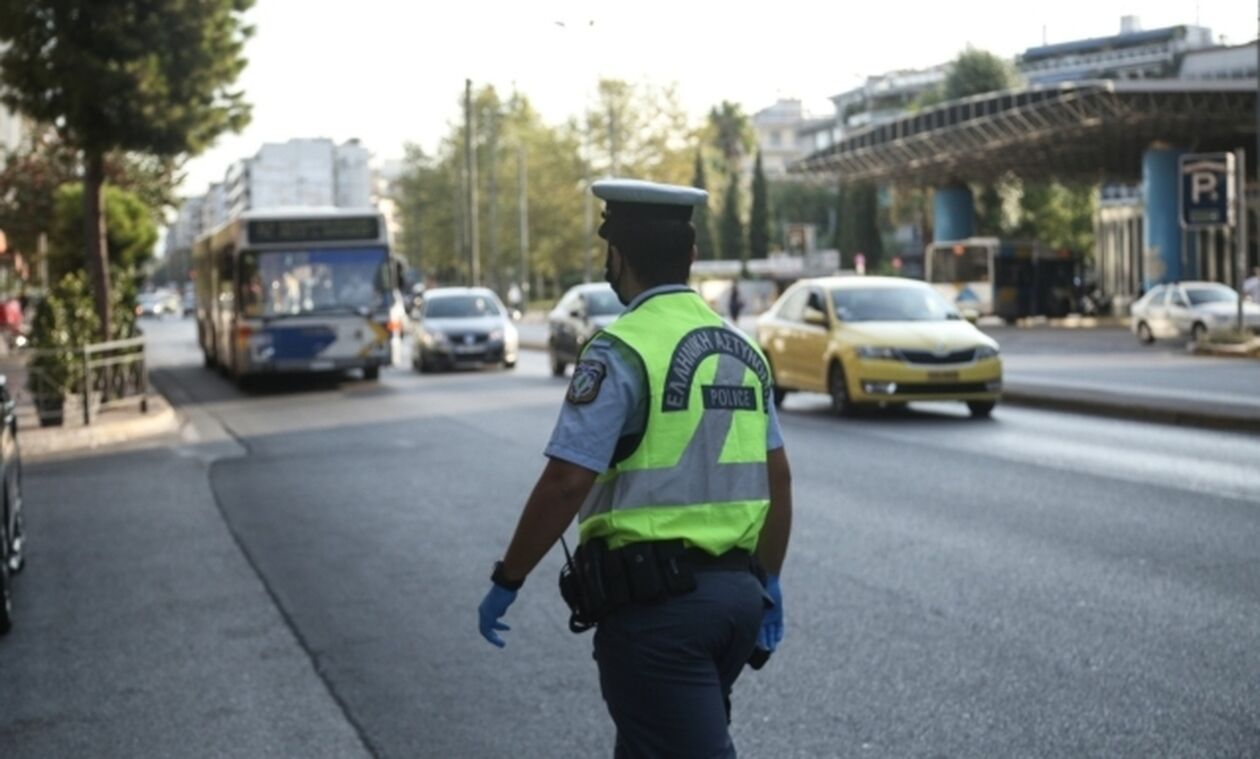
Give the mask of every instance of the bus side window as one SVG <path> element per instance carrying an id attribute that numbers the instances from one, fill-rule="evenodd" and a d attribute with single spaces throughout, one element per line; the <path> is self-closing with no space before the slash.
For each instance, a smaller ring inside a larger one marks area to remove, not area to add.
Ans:
<path id="1" fill-rule="evenodd" d="M 223 247 L 216 252 L 216 258 L 218 266 L 217 292 L 218 300 L 222 303 L 229 304 L 234 300 L 233 293 L 235 276 L 232 251 L 231 247 Z"/>

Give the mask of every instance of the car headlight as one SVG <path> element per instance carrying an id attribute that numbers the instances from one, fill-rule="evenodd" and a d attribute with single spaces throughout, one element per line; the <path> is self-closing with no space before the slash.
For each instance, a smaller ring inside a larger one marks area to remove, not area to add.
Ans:
<path id="1" fill-rule="evenodd" d="M 992 358 L 996 358 L 999 354 L 999 350 L 998 348 L 986 345 L 981 345 L 976 348 L 975 353 L 975 359 L 980 360 Z"/>
<path id="2" fill-rule="evenodd" d="M 1236 315 L 1216 314 L 1211 318 L 1218 324 L 1224 325 L 1236 320 Z"/>
<path id="3" fill-rule="evenodd" d="M 865 359 L 900 360 L 903 358 L 898 348 L 874 346 L 862 346 L 856 349 L 858 357 Z"/>
<path id="4" fill-rule="evenodd" d="M 500 329 L 497 329 L 490 332 L 488 338 L 492 342 L 496 342 L 502 340 L 504 336 L 504 330 Z"/>
<path id="5" fill-rule="evenodd" d="M 448 339 L 446 334 L 440 331 L 432 330 L 424 330 L 423 334 L 424 336 L 425 342 L 438 345 L 446 343 Z"/>

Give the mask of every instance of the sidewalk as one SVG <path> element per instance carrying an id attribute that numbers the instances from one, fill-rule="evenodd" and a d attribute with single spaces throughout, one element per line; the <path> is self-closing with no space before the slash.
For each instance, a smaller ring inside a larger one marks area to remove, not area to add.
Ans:
<path id="1" fill-rule="evenodd" d="M 1219 429 L 1260 432 L 1260 361 L 1250 358 L 1197 355 L 1171 344 L 1150 348 L 1138 344 L 1121 320 L 1076 319 L 1017 326 L 982 325 L 982 330 L 996 338 L 1002 346 L 1005 369 L 1003 403 L 1136 420 Z M 530 315 L 519 323 L 522 349 L 547 350 L 545 315 Z M 751 334 L 756 318 L 741 318 L 740 327 Z"/>
<path id="2" fill-rule="evenodd" d="M 19 444 L 23 457 L 36 458 L 71 452 L 80 452 L 107 447 L 115 447 L 132 441 L 145 439 L 176 432 L 180 424 L 178 414 L 161 394 L 155 391 L 148 396 L 147 413 L 140 410 L 138 402 L 124 407 L 102 410 L 88 426 L 77 420 L 68 420 L 64 427 L 41 427 L 33 414 L 19 414 Z"/>

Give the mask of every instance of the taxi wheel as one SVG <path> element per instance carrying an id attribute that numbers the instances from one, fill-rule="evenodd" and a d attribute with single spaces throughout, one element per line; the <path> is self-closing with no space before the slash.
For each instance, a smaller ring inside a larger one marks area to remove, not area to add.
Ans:
<path id="1" fill-rule="evenodd" d="M 1138 339 L 1144 344 L 1150 344 L 1154 342 L 1154 336 L 1148 324 L 1145 321 L 1138 323 L 1137 332 Z"/>
<path id="2" fill-rule="evenodd" d="M 847 384 L 842 365 L 834 361 L 829 368 L 828 379 L 828 390 L 831 400 L 832 411 L 841 416 L 849 416 L 853 409 L 852 404 L 848 397 Z"/>
<path id="3" fill-rule="evenodd" d="M 996 405 L 994 401 L 968 401 L 967 405 L 971 415 L 973 418 L 982 419 L 989 418 Z"/>

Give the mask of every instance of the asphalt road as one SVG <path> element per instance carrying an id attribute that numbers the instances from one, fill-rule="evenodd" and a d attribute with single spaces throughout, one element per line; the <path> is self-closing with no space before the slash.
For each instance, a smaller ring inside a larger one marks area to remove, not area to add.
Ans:
<path id="1" fill-rule="evenodd" d="M 517 370 L 420 375 L 396 368 L 376 382 L 283 379 L 245 394 L 199 366 L 187 321 L 152 325 L 157 383 L 192 421 L 177 440 L 129 452 L 31 465 L 27 473 L 31 563 L 18 588 L 19 631 L 0 645 L 0 751 L 7 756 L 283 756 L 366 752 L 385 757 L 581 757 L 609 755 L 612 735 L 599 695 L 589 636 L 572 636 L 554 582 L 561 556 L 553 550 L 510 611 L 507 649 L 493 649 L 476 634 L 475 610 L 535 477 L 564 386 L 548 374 L 542 353 L 525 353 Z M 1260 752 L 1260 441 L 1248 436 L 1000 407 L 990 422 L 971 421 L 961 407 L 932 403 L 900 415 L 835 420 L 822 396 L 790 396 L 781 415 L 795 480 L 796 520 L 785 583 L 787 640 L 763 672 L 747 672 L 736 687 L 734 732 L 742 757 L 1049 757 L 1252 756 Z M 108 669 L 96 661 L 101 639 L 109 643 Z M 130 617 L 108 611 L 125 600 Z M 249 611 L 249 623 L 223 619 Z"/>

